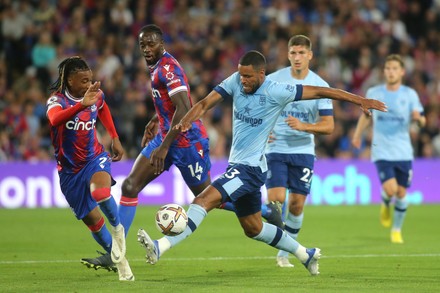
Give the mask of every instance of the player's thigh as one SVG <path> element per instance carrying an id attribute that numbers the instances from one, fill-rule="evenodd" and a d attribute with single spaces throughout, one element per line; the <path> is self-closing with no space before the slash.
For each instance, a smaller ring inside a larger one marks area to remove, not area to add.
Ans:
<path id="1" fill-rule="evenodd" d="M 90 182 L 90 189 L 92 193 L 95 189 L 102 188 L 110 188 L 112 183 L 111 176 L 108 172 L 104 171 L 98 171 L 92 175 Z"/>
<path id="2" fill-rule="evenodd" d="M 395 163 L 395 170 L 396 178 L 398 185 L 402 187 L 407 188 L 411 186 L 413 174 L 412 165 L 412 161 L 400 161 Z"/>
<path id="3" fill-rule="evenodd" d="M 315 156 L 308 154 L 293 154 L 289 156 L 288 173 L 288 185 L 289 193 L 300 194 L 307 196 L 310 192 L 314 171 L 314 164 Z"/>
<path id="4" fill-rule="evenodd" d="M 98 156 L 90 162 L 87 165 L 82 172 L 83 172 L 85 177 L 89 178 L 90 191 L 93 191 L 98 188 L 109 188 L 116 183 L 111 176 L 111 160 L 109 154 L 106 152 L 104 152 Z"/>
<path id="5" fill-rule="evenodd" d="M 195 186 L 189 186 L 190 189 L 195 196 L 197 196 L 202 192 L 209 186 L 210 186 L 211 182 L 211 180 L 209 176 L 202 184 Z"/>
<path id="6" fill-rule="evenodd" d="M 229 165 L 226 172 L 216 179 L 212 184 L 220 193 L 222 197 L 222 202 L 231 201 L 234 205 L 237 217 L 242 217 L 254 214 L 261 211 L 261 190 L 266 178 L 266 173 L 263 173 L 259 167 L 255 167 L 238 164 Z"/>
<path id="7" fill-rule="evenodd" d="M 219 206 L 222 202 L 222 196 L 220 192 L 214 187 L 210 185 L 206 188 L 206 189 L 197 196 L 193 201 L 193 203 L 199 205 L 209 212 L 211 210 Z"/>
<path id="8" fill-rule="evenodd" d="M 271 153 L 266 155 L 267 157 L 267 162 L 268 168 L 267 177 L 265 183 L 267 189 L 280 188 L 278 187 L 288 188 L 288 155 L 286 154 Z M 278 189 L 273 192 L 282 191 Z"/>
<path id="9" fill-rule="evenodd" d="M 412 163 L 412 161 L 401 161 L 396 163 L 396 180 L 398 185 L 397 196 L 397 197 L 401 198 L 405 197 L 407 189 L 411 186 L 413 174 Z"/>
<path id="10" fill-rule="evenodd" d="M 97 207 L 97 203 L 92 197 L 90 192 L 89 181 L 89 177 L 84 169 L 79 172 L 75 174 L 66 174 L 60 173 L 60 184 L 61 190 L 65 197 L 72 211 L 77 219 L 82 219 L 88 215 L 93 209 Z"/>
<path id="11" fill-rule="evenodd" d="M 391 161 L 380 160 L 375 162 L 375 164 L 382 186 L 383 191 L 389 196 L 393 196 L 397 193 L 398 185 L 396 178 L 396 172 L 395 163 Z"/>
<path id="12" fill-rule="evenodd" d="M 172 159 L 172 163 L 178 168 L 184 180 L 195 196 L 196 196 L 206 188 L 211 182 L 210 175 L 211 163 L 209 155 L 209 140 L 203 140 L 198 142 L 197 142 L 187 148 L 173 148 L 170 154 Z"/>

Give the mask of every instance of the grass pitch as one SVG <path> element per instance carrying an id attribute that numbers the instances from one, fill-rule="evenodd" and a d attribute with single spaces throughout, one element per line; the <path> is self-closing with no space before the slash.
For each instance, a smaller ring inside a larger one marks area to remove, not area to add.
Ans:
<path id="1" fill-rule="evenodd" d="M 320 262 L 320 276 L 311 277 L 306 269 L 293 257 L 294 268 L 278 268 L 275 264 L 276 250 L 262 243 L 246 238 L 242 232 L 235 215 L 227 211 L 215 210 L 211 212 L 196 233 L 165 254 L 155 266 L 144 263 L 144 249 L 136 241 L 137 229 L 142 227 L 154 237 L 161 236 L 154 226 L 153 216 L 158 207 L 139 207 L 127 240 L 127 255 L 136 278 L 136 282 L 120 282 L 116 273 L 99 270 L 88 269 L 79 262 L 80 258 L 96 256 L 95 250 L 99 249 L 86 228 L 68 209 L 34 209 L 0 210 L 1 235 L 0 240 L 0 292 L 213 292 L 440 292 L 440 205 L 409 206 L 403 232 L 404 245 L 390 244 L 389 230 L 381 227 L 378 220 L 379 206 L 306 206 L 304 224 L 298 240 L 307 247 L 321 247 L 323 255 Z"/>

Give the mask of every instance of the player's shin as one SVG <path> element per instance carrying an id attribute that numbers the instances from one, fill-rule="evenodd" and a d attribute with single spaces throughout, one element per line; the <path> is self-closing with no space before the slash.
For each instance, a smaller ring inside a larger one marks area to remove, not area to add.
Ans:
<path id="1" fill-rule="evenodd" d="M 392 228 L 394 230 L 400 231 L 403 225 L 404 220 L 408 206 L 408 203 L 405 197 L 401 198 L 396 199 L 394 212 Z"/>
<path id="2" fill-rule="evenodd" d="M 129 230 L 132 224 L 136 211 L 136 210 L 138 203 L 138 197 L 132 198 L 124 196 L 121 196 L 119 208 L 119 215 L 121 223 L 124 227 L 125 231 L 125 236 L 127 236 Z"/>
<path id="3" fill-rule="evenodd" d="M 298 216 L 296 216 L 289 212 L 286 221 L 285 226 L 285 230 L 289 236 L 296 240 L 298 236 L 298 234 L 301 229 L 303 221 L 304 214 L 302 213 Z"/>
<path id="4" fill-rule="evenodd" d="M 116 203 L 110 192 L 110 188 L 104 187 L 106 188 L 98 188 L 91 192 L 92 197 L 95 199 L 98 204 L 99 204 L 100 208 L 107 218 L 112 226 L 117 226 L 120 222 L 119 216 L 118 213 L 118 208 Z"/>
<path id="5" fill-rule="evenodd" d="M 158 240 L 159 249 L 162 255 L 166 250 L 176 245 L 182 241 L 194 232 L 204 219 L 207 215 L 206 210 L 200 206 L 196 204 L 191 204 L 188 209 L 187 213 L 188 217 L 188 224 L 185 230 L 181 234 L 174 236 L 166 236 Z"/>
<path id="6" fill-rule="evenodd" d="M 271 224 L 267 223 L 263 223 L 263 227 L 261 231 L 257 236 L 253 237 L 253 239 L 264 242 L 271 246 L 275 247 L 279 249 L 287 251 L 293 254 L 302 262 L 306 261 L 308 259 L 308 255 L 306 251 L 306 248 L 299 244 L 296 240 L 289 236 L 286 232 L 275 226 Z"/>
<path id="7" fill-rule="evenodd" d="M 92 235 L 96 242 L 103 247 L 104 250 L 109 253 L 111 251 L 112 237 L 105 225 L 105 222 L 103 217 L 101 217 L 97 224 L 93 225 L 88 225 L 89 230 L 92 232 Z"/>

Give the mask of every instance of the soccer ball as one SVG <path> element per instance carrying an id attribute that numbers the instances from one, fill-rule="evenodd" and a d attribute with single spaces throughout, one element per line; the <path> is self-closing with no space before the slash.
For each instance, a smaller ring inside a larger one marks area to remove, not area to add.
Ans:
<path id="1" fill-rule="evenodd" d="M 159 209 L 156 214 L 155 221 L 157 229 L 162 233 L 169 236 L 174 236 L 180 234 L 184 231 L 187 226 L 188 222 L 188 217 L 184 208 L 177 204 L 166 204 Z"/>

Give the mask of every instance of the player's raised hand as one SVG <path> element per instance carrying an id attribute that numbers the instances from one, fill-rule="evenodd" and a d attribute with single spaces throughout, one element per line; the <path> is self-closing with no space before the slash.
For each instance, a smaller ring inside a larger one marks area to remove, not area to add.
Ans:
<path id="1" fill-rule="evenodd" d="M 371 115 L 370 109 L 373 109 L 378 110 L 383 112 L 387 112 L 387 106 L 382 102 L 378 100 L 372 99 L 362 99 L 361 104 L 360 106 L 362 111 L 368 116 L 372 116 Z"/>
<path id="2" fill-rule="evenodd" d="M 99 99 L 100 87 L 101 84 L 100 81 L 98 81 L 91 84 L 91 85 L 86 92 L 82 101 L 81 102 L 82 105 L 86 107 L 94 105 L 98 100 Z"/>
<path id="3" fill-rule="evenodd" d="M 112 160 L 114 162 L 120 161 L 122 159 L 124 152 L 124 150 L 120 141 L 118 137 L 117 137 L 112 140 L 112 145 L 111 145 L 113 153 Z"/>

